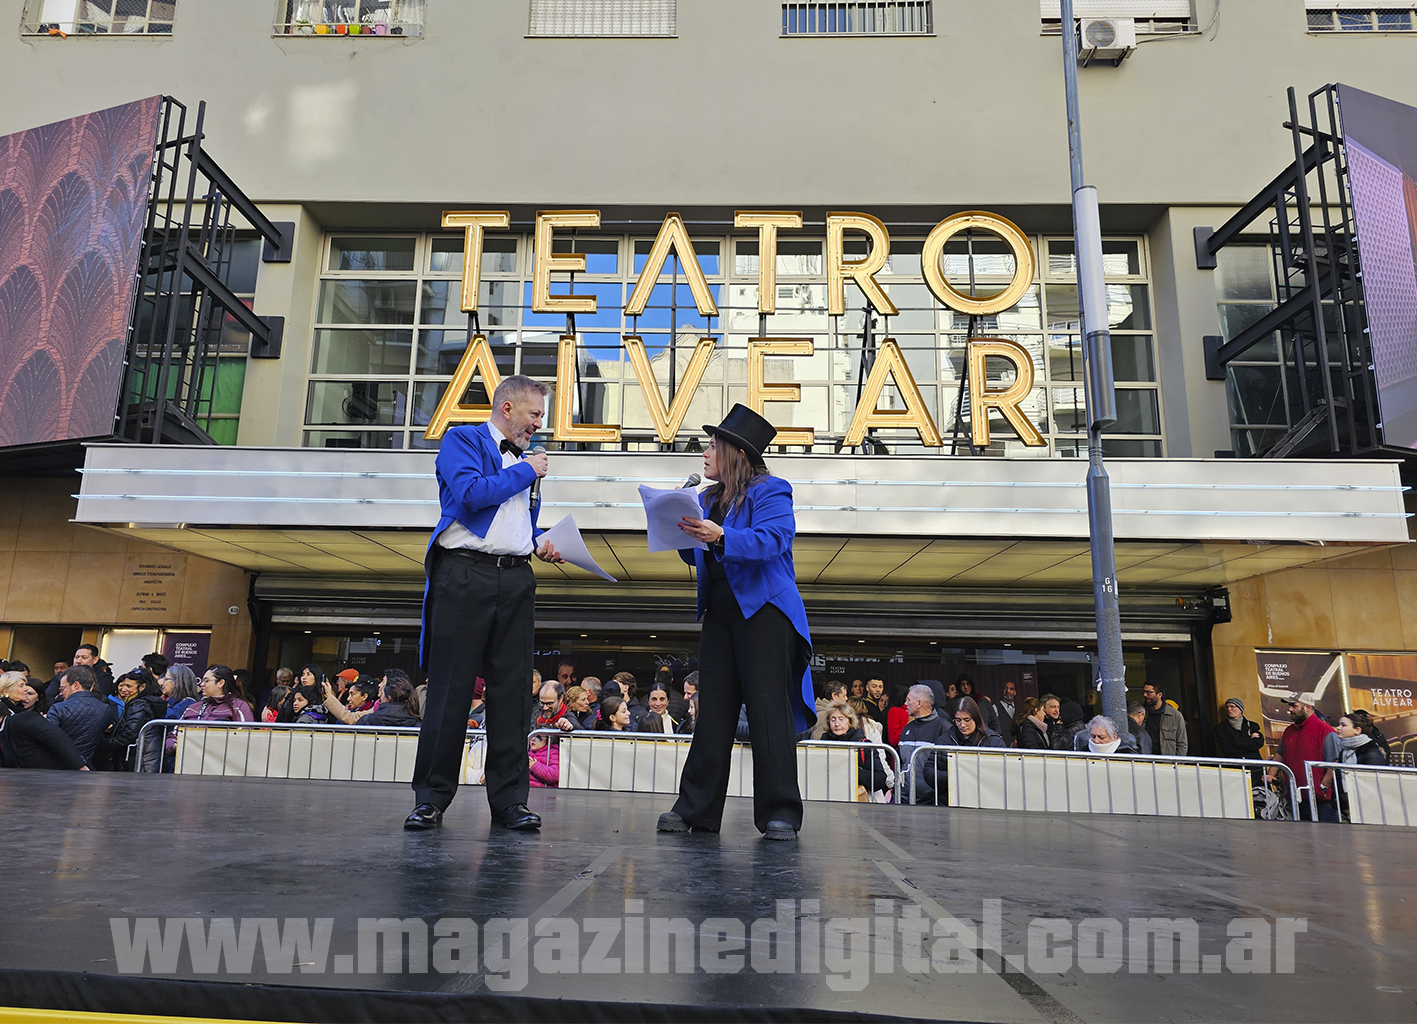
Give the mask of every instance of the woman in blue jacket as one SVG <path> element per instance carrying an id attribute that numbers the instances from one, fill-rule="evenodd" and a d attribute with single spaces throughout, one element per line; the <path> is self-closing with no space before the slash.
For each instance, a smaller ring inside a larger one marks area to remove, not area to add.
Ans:
<path id="1" fill-rule="evenodd" d="M 814 700 L 809 671 L 810 637 L 804 606 L 796 586 L 792 552 L 795 524 L 790 484 L 768 472 L 762 454 L 777 432 L 768 421 L 740 404 L 733 407 L 721 425 L 704 427 L 712 437 L 704 456 L 704 477 L 716 483 L 699 495 L 704 518 L 682 520 L 681 530 L 709 546 L 680 553 L 697 571 L 699 616 L 703 621 L 699 659 L 699 706 L 694 736 L 682 775 L 678 802 L 658 820 L 660 832 L 718 831 L 725 805 L 731 753 L 740 707 L 746 705 L 753 752 L 755 824 L 767 839 L 795 840 L 802 821 L 802 803 L 797 781 L 796 736 L 814 721 Z"/>

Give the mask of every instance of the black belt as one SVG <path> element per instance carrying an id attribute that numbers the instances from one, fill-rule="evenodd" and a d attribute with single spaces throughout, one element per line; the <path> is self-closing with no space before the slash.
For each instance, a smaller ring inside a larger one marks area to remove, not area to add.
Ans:
<path id="1" fill-rule="evenodd" d="M 532 555 L 497 555 L 464 548 L 443 548 L 444 553 L 468 559 L 474 562 L 493 566 L 499 569 L 511 568 L 520 565 L 529 564 Z"/>

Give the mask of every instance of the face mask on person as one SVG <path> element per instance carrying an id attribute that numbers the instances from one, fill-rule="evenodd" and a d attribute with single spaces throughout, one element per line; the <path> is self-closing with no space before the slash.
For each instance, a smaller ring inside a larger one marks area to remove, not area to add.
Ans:
<path id="1" fill-rule="evenodd" d="M 1089 737 L 1088 745 L 1091 752 L 1101 754 L 1110 754 L 1115 753 L 1121 742 L 1119 737 L 1105 743 L 1099 743 Z"/>

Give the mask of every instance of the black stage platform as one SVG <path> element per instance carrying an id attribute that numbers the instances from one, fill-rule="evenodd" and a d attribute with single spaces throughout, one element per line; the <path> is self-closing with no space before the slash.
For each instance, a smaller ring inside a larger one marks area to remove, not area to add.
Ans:
<path id="1" fill-rule="evenodd" d="M 398 827 L 413 801 L 404 785 L 5 771 L 0 774 L 0 825 L 7 868 L 0 892 L 0 1006 L 276 1020 L 827 1019 L 852 1015 L 970 1021 L 1411 1021 L 1417 1018 L 1417 875 L 1411 832 L 1374 827 L 1031 814 L 865 805 L 811 803 L 799 844 L 766 843 L 752 830 L 749 802 L 731 799 L 722 834 L 658 835 L 653 828 L 667 796 L 533 790 L 532 805 L 547 821 L 539 836 L 492 829 L 481 789 L 465 789 L 438 833 L 410 834 Z M 118 962 L 149 927 L 186 940 L 139 964 Z M 398 918 L 416 934 L 388 962 L 373 942 L 378 918 Z M 213 944 L 228 917 L 233 931 L 227 960 L 193 966 L 190 935 Z M 1182 936 L 1179 962 L 1147 940 L 1158 919 Z M 310 928 L 314 948 L 289 947 L 282 965 L 275 929 Z M 458 930 L 470 919 L 478 944 L 467 973 L 458 973 Z M 1247 953 L 1226 928 L 1246 928 L 1268 942 Z M 767 920 L 780 913 L 796 949 L 774 940 Z M 684 960 L 664 936 L 689 929 Z M 788 973 L 759 973 L 773 953 Z M 1275 973 L 1235 973 L 1252 960 Z"/>

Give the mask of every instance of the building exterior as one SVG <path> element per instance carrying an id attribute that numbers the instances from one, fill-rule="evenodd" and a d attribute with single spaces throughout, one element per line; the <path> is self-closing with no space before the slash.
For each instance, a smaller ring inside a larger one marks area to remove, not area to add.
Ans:
<path id="1" fill-rule="evenodd" d="M 647 554 L 635 486 L 674 486 L 698 466 L 698 430 L 739 401 L 758 401 L 780 427 L 814 432 L 777 451 L 769 464 L 794 483 L 799 507 L 798 570 L 824 678 L 882 674 L 894 682 L 972 672 L 988 691 L 1006 681 L 1088 702 L 1094 641 L 1083 477 L 1086 447 L 1057 4 L 1024 0 L 764 4 L 756 0 L 254 3 L 179 0 L 118 14 L 106 3 L 7 0 L 0 8 L 0 136 L 158 94 L 205 106 L 204 147 L 286 238 L 289 258 L 274 262 L 244 221 L 229 254 L 229 286 L 260 316 L 283 318 L 278 358 L 254 351 L 239 322 L 225 325 L 199 429 L 219 445 L 96 444 L 69 466 L 14 462 L 0 543 L 10 654 L 40 666 L 80 640 L 105 640 L 120 659 L 171 633 L 210 633 L 209 657 L 265 676 L 279 664 L 414 665 L 422 553 L 436 510 L 430 431 L 473 338 L 484 335 L 496 371 L 561 381 L 547 420 L 561 423 L 542 519 L 572 514 L 613 583 L 543 565 L 538 647 L 548 663 L 572 655 L 581 674 L 646 670 L 697 645 L 688 572 L 674 556 Z M 1197 268 L 1194 229 L 1222 224 L 1293 159 L 1285 94 L 1339 82 L 1415 104 L 1413 11 L 1336 3 L 1077 0 L 1080 17 L 1130 18 L 1138 46 L 1080 70 L 1088 177 L 1100 193 L 1120 420 L 1105 441 L 1114 483 L 1128 688 L 1164 682 L 1202 746 L 1225 696 L 1260 704 L 1257 651 L 1417 653 L 1417 558 L 1409 553 L 1402 452 L 1365 458 L 1259 459 L 1293 423 L 1254 418 L 1252 394 L 1283 385 L 1261 354 L 1207 380 L 1205 336 L 1231 337 L 1277 301 L 1266 235 L 1247 235 L 1221 253 L 1217 270 Z M 985 226 L 952 234 L 937 267 L 958 298 L 1023 289 L 1011 306 L 974 315 L 943 300 L 922 257 L 938 224 L 973 210 L 1016 224 L 1033 265 Z M 506 225 L 483 230 L 475 319 L 462 295 L 468 236 L 447 211 L 507 212 Z M 775 280 L 764 293 L 762 211 L 801 214 L 777 233 Z M 1003 339 L 1024 361 L 989 360 L 970 378 L 970 338 Z M 835 315 L 833 265 L 880 255 L 890 252 L 868 280 L 847 273 Z M 1022 380 L 1015 418 L 971 403 Z M 537 258 L 538 221 L 548 225 L 551 257 L 584 256 L 573 276 Z M 677 215 L 686 238 L 639 287 Z M 851 428 L 879 380 L 878 417 L 859 438 Z M 547 310 L 569 294 L 595 299 L 593 311 Z M 573 227 L 538 217 L 549 211 L 595 211 Z M 486 403 L 481 371 L 462 402 Z M 835 251 L 828 222 L 848 217 Z"/>

